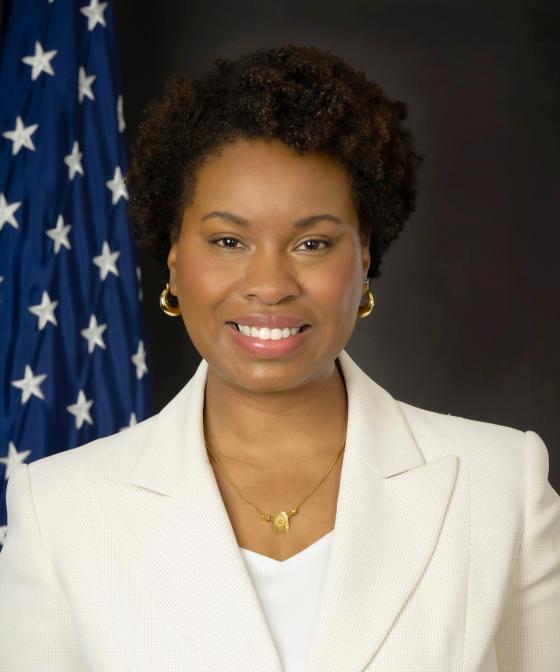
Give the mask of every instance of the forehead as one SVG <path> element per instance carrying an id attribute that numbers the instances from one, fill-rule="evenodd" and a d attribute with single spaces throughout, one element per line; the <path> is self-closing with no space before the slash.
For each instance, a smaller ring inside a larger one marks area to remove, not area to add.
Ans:
<path id="1" fill-rule="evenodd" d="M 301 155 L 277 139 L 240 139 L 223 146 L 215 153 L 208 157 L 198 173 L 194 191 L 193 205 L 200 207 L 215 207 L 217 203 L 240 208 L 248 217 L 273 210 L 280 215 L 284 209 L 291 215 L 295 212 L 318 208 L 348 217 L 354 207 L 349 176 L 345 168 L 325 153 L 315 152 Z"/>

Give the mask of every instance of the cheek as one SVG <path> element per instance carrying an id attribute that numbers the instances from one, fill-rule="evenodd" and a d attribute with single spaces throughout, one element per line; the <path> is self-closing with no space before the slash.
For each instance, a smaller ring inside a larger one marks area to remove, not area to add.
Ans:
<path id="1" fill-rule="evenodd" d="M 359 277 L 359 270 L 351 263 L 335 264 L 324 273 L 313 275 L 308 279 L 308 289 L 313 295 L 317 301 L 326 306 L 330 305 L 333 311 L 338 313 L 353 310 L 356 302 L 358 299 L 360 282 Z"/>
<path id="2" fill-rule="evenodd" d="M 191 252 L 187 254 L 182 254 L 177 265 L 177 278 L 178 290 L 182 303 L 188 311 L 199 304 L 204 307 L 211 308 L 213 303 L 219 303 L 232 284 L 232 275 L 231 268 L 220 268 L 213 259 L 201 253 Z"/>

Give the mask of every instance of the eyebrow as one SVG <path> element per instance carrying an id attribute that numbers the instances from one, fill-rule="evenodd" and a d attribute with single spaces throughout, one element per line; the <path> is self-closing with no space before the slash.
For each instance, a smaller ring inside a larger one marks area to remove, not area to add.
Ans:
<path id="1" fill-rule="evenodd" d="M 319 221 L 327 220 L 338 224 L 342 224 L 342 221 L 338 218 L 332 215 L 324 213 L 326 214 L 313 215 L 298 219 L 294 223 L 294 227 L 299 229 L 308 227 Z M 201 222 L 212 217 L 219 217 L 239 225 L 244 226 L 250 225 L 248 221 L 242 217 L 226 211 L 211 211 L 203 216 Z"/>

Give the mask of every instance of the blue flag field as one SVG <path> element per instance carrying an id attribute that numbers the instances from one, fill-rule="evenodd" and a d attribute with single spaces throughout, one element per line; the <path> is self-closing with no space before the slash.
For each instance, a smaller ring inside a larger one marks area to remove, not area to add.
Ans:
<path id="1" fill-rule="evenodd" d="M 7 533 L 5 495 L 9 473 L 21 462 L 28 463 L 118 431 L 150 416 L 151 392 L 141 307 L 139 274 L 126 207 L 128 200 L 122 95 L 120 89 L 114 20 L 110 3 L 93 0 L 16 0 L 5 3 L 0 58 L 0 547 Z"/>

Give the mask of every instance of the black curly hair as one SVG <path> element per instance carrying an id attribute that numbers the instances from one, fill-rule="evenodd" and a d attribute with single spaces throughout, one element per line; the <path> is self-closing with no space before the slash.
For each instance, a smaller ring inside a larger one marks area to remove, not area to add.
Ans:
<path id="1" fill-rule="evenodd" d="M 165 267 L 171 242 L 178 234 L 183 212 L 192 199 L 197 172 L 207 157 L 225 144 L 241 138 L 274 138 L 282 141 L 301 155 L 315 151 L 325 152 L 348 170 L 363 242 L 369 234 L 371 262 L 367 277 L 377 278 L 384 253 L 401 232 L 405 222 L 415 207 L 417 170 L 423 159 L 414 149 L 411 133 L 402 123 L 409 111 L 405 102 L 389 100 L 379 85 L 335 55 L 312 46 L 282 45 L 276 48 L 263 48 L 247 52 L 234 60 L 216 59 L 211 70 L 195 79 L 180 75 L 168 84 L 161 99 L 150 103 L 145 109 L 132 150 L 131 167 L 126 178 L 131 190 L 129 211 L 133 218 L 135 238 L 139 246 L 148 248 L 158 263 Z"/>

